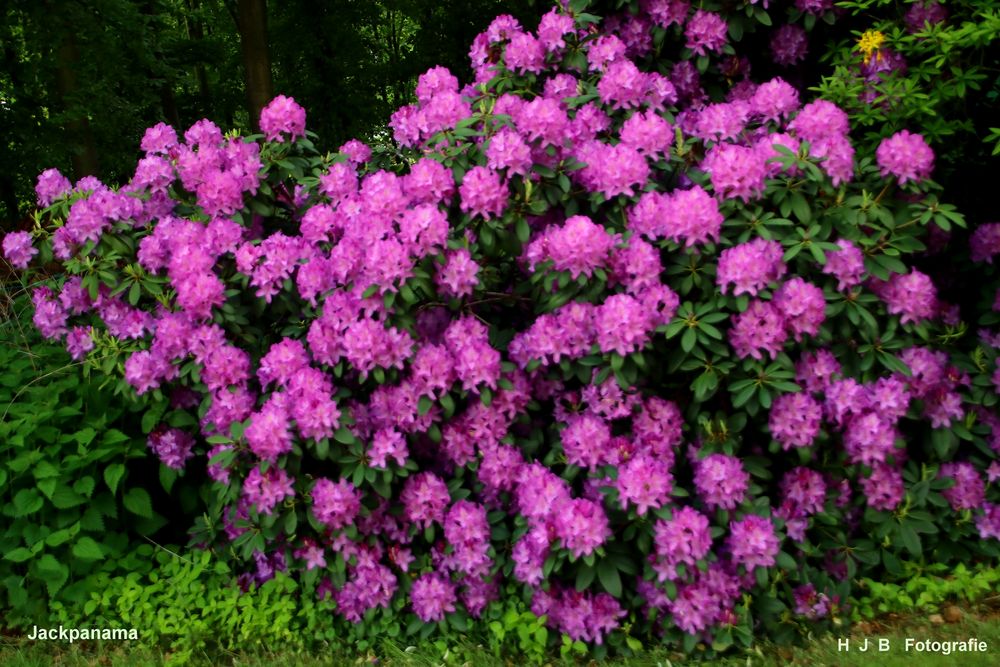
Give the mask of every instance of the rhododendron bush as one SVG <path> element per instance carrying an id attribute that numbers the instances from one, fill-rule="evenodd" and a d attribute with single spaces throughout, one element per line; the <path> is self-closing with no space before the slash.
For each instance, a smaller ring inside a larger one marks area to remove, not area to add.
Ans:
<path id="1" fill-rule="evenodd" d="M 124 396 L 148 402 L 149 447 L 171 475 L 204 478 L 205 517 L 192 528 L 195 543 L 242 559 L 246 586 L 292 570 L 352 624 L 394 618 L 409 632 L 430 632 L 438 621 L 461 630 L 497 598 L 521 598 L 552 628 L 575 639 L 624 647 L 627 634 L 717 647 L 844 619 L 853 577 L 900 574 L 901 560 L 997 558 L 1000 533 L 997 332 L 968 326 L 992 323 L 996 279 L 984 268 L 984 312 L 965 312 L 948 302 L 922 264 L 952 227 L 966 224 L 933 183 L 934 153 L 915 127 L 890 136 L 870 155 L 854 153 L 847 114 L 830 102 L 809 100 L 781 78 L 738 84 L 713 103 L 699 82 L 731 48 L 724 17 L 677 0 L 649 0 L 602 22 L 577 1 L 549 11 L 534 31 L 502 15 L 471 46 L 475 80 L 464 86 L 443 67 L 420 76 L 415 102 L 390 120 L 395 145 L 373 148 L 353 140 L 331 155 L 316 150 L 303 107 L 281 95 L 260 114 L 261 135 L 240 138 L 202 120 L 181 135 L 162 123 L 146 131 L 134 177 L 117 190 L 90 178 L 74 184 L 50 169 L 38 181 L 39 222 L 33 234 L 10 233 L 2 244 L 13 265 L 60 260 L 68 276 L 34 289 L 35 324 L 95 371 L 116 379 Z M 983 225 L 973 235 L 973 258 L 988 264 L 1000 247 L 997 225 Z M 680 60 L 660 52 L 665 42 L 682 47 Z"/>

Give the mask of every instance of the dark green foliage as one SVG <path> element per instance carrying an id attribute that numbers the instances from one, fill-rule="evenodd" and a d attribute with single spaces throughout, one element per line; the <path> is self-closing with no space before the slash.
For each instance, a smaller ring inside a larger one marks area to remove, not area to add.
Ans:
<path id="1" fill-rule="evenodd" d="M 0 221 L 7 230 L 34 205 L 34 179 L 44 168 L 55 167 L 74 178 L 93 172 L 106 182 L 125 183 L 132 175 L 138 142 L 147 127 L 164 120 L 182 132 L 197 120 L 207 118 L 226 128 L 250 129 L 234 3 L 221 0 L 71 0 L 55 1 L 11 0 L 0 12 Z M 499 13 L 511 13 L 526 20 L 535 12 L 533 0 L 387 0 L 375 2 L 314 2 L 291 0 L 268 3 L 268 34 L 275 94 L 292 95 L 310 111 L 309 124 L 327 142 L 322 148 L 332 150 L 350 138 L 377 139 L 391 112 L 410 101 L 416 77 L 434 65 L 443 65 L 468 79 L 467 49 L 473 38 Z M 64 91 L 62 75 L 69 73 L 76 85 Z M 89 151 L 96 164 L 84 164 Z M 86 118 L 86 128 L 72 125 Z"/>
<path id="2" fill-rule="evenodd" d="M 26 318 L 19 323 L 15 309 L 24 303 L 10 304 L 12 318 L 0 325 L 0 486 L 0 554 L 0 604 L 5 610 L 5 625 L 18 626 L 49 617 L 50 603 L 79 603 L 106 582 L 110 574 L 123 571 L 146 572 L 150 550 L 136 550 L 138 535 L 152 535 L 166 520 L 152 510 L 148 493 L 137 485 L 136 467 L 147 457 L 144 440 L 120 429 L 128 415 L 122 403 L 98 388 L 96 381 L 84 380 L 61 346 L 42 342 Z"/>

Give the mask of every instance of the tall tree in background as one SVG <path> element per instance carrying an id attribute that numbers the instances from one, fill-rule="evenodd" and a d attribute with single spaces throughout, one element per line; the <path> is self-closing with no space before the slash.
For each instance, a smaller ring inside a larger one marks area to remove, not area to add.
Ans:
<path id="1" fill-rule="evenodd" d="M 235 17 L 239 33 L 245 73 L 248 110 L 251 124 L 254 129 L 258 129 L 260 112 L 274 95 L 267 34 L 267 0 L 238 0 Z"/>
<path id="2" fill-rule="evenodd" d="M 309 110 L 309 127 L 320 135 L 322 148 L 333 149 L 351 137 L 373 142 L 387 140 L 386 122 L 396 108 L 411 101 L 417 75 L 440 63 L 468 81 L 467 44 L 499 13 L 512 13 L 531 27 L 535 0 L 283 0 L 269 3 L 264 0 L 3 0 L 0 4 L 0 220 L 7 229 L 32 209 L 36 174 L 53 166 L 74 177 L 92 173 L 111 185 L 130 180 L 144 128 L 164 120 L 182 131 L 203 117 L 226 129 L 256 129 L 260 110 L 277 92 L 292 96 Z"/>
<path id="3" fill-rule="evenodd" d="M 80 93 L 77 81 L 77 71 L 79 60 L 75 36 L 70 30 L 64 29 L 59 37 L 60 41 L 57 53 L 57 86 L 70 145 L 75 145 L 71 156 L 74 178 L 80 178 L 87 175 L 97 175 L 99 170 L 97 148 L 86 112 L 76 101 Z"/>

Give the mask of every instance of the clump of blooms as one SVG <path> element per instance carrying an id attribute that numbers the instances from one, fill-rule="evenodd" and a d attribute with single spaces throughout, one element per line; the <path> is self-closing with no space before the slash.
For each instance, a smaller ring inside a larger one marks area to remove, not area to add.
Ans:
<path id="1" fill-rule="evenodd" d="M 321 477 L 312 488 L 312 511 L 317 520 L 332 529 L 344 528 L 352 523 L 360 510 L 360 495 L 350 482 L 343 480 L 336 482 Z"/>
<path id="2" fill-rule="evenodd" d="M 783 252 L 779 243 L 761 238 L 724 250 L 720 255 L 717 273 L 717 283 L 722 291 L 726 292 L 731 284 L 733 295 L 748 294 L 755 296 L 770 283 L 777 281 L 785 274 L 787 268 L 782 259 Z"/>
<path id="3" fill-rule="evenodd" d="M 769 428 L 773 437 L 780 442 L 785 450 L 795 447 L 804 447 L 812 445 L 821 428 L 822 412 L 822 405 L 808 394 L 809 393 L 798 393 L 784 394 L 773 401 L 769 417 Z"/>
<path id="4" fill-rule="evenodd" d="M 895 176 L 901 185 L 909 182 L 920 182 L 929 178 L 933 168 L 934 158 L 934 153 L 922 136 L 918 134 L 913 134 L 906 130 L 902 130 L 881 142 L 876 152 L 877 163 L 883 176 Z"/>
<path id="5" fill-rule="evenodd" d="M 890 313 L 900 315 L 901 323 L 915 323 L 934 317 L 938 311 L 937 290 L 930 277 L 917 269 L 912 269 L 906 274 L 892 274 L 887 282 L 874 282 L 873 289 L 886 304 Z"/>
<path id="6" fill-rule="evenodd" d="M 261 111 L 260 120 L 260 127 L 269 141 L 278 141 L 293 140 L 305 136 L 306 113 L 304 108 L 299 105 L 292 98 L 280 95 L 275 98 Z"/>
<path id="7" fill-rule="evenodd" d="M 900 132 L 873 150 L 837 105 L 795 88 L 799 73 L 762 81 L 739 51 L 738 24 L 685 0 L 642 0 L 604 20 L 560 2 L 534 28 L 502 15 L 472 42 L 469 82 L 438 66 L 418 77 L 414 102 L 391 115 L 392 147 L 348 141 L 328 154 L 306 140 L 305 109 L 279 96 L 260 113 L 261 134 L 250 142 L 203 119 L 182 133 L 162 123 L 147 129 L 130 181 L 118 188 L 88 176 L 74 185 L 53 169 L 39 176 L 37 224 L 3 238 L 4 256 L 17 269 L 55 257 L 68 275 L 29 283 L 33 321 L 41 335 L 157 412 L 148 446 L 161 462 L 198 484 L 208 518 L 195 528 L 197 542 L 234 558 L 245 590 L 284 571 L 312 580 L 344 623 L 433 624 L 494 616 L 499 595 L 521 595 L 549 628 L 576 640 L 622 646 L 623 635 L 714 644 L 736 628 L 767 628 L 748 601 L 772 594 L 799 621 L 839 618 L 842 587 L 909 549 L 905 539 L 863 548 L 884 513 L 920 504 L 939 531 L 921 530 L 921 547 L 936 554 L 944 535 L 978 558 L 994 557 L 1000 535 L 1000 465 L 989 455 L 1000 451 L 997 287 L 989 278 L 979 299 L 944 271 L 945 219 L 962 226 L 930 180 L 934 154 L 919 135 Z M 803 62 L 806 29 L 787 24 L 764 36 L 784 68 Z M 868 83 L 903 65 L 874 31 L 863 38 Z M 977 226 L 968 247 L 973 261 L 990 263 L 1000 251 L 1000 224 Z M 798 0 L 791 15 L 804 25 L 838 18 L 830 0 Z M 746 20 L 760 23 L 768 3 L 751 2 Z"/>
<path id="8" fill-rule="evenodd" d="M 727 42 L 727 23 L 722 17 L 715 13 L 702 10 L 697 10 L 689 19 L 685 27 L 686 44 L 695 54 L 704 55 L 708 52 L 713 51 L 718 52 Z"/>
<path id="9" fill-rule="evenodd" d="M 38 176 L 35 189 L 37 202 L 40 207 L 47 207 L 57 199 L 69 193 L 73 188 L 72 183 L 56 169 L 52 168 L 44 171 Z"/>
<path id="10" fill-rule="evenodd" d="M 414 581 L 410 593 L 413 609 L 419 618 L 425 622 L 436 622 L 444 619 L 446 613 L 455 612 L 457 599 L 455 587 L 447 578 L 440 574 L 434 573 L 426 573 Z"/>
<path id="11" fill-rule="evenodd" d="M 769 567 L 774 565 L 776 556 L 780 548 L 780 542 L 775 532 L 774 525 L 769 519 L 756 515 L 749 515 L 743 519 L 730 523 L 730 535 L 726 543 L 732 559 L 735 564 L 742 565 L 748 570 L 752 570 L 757 567 Z"/>
<path id="12" fill-rule="evenodd" d="M 678 509 L 670 520 L 658 520 L 655 527 L 655 543 L 656 559 L 653 564 L 660 581 L 678 579 L 678 566 L 683 565 L 692 567 L 709 553 L 712 543 L 708 518 L 688 506 Z"/>
<path id="13" fill-rule="evenodd" d="M 148 441 L 149 448 L 165 465 L 176 470 L 182 470 L 187 460 L 193 456 L 193 449 L 195 445 L 195 440 L 190 434 L 176 428 L 168 428 L 161 430 L 157 430 L 150 434 Z"/>
<path id="14" fill-rule="evenodd" d="M 694 484 L 703 502 L 711 508 L 733 509 L 743 501 L 749 485 L 749 476 L 738 458 L 723 454 L 711 454 L 703 459 L 697 460 L 694 465 Z"/>
<path id="15" fill-rule="evenodd" d="M 792 24 L 787 24 L 778 28 L 773 34 L 770 44 L 773 59 L 777 64 L 788 67 L 798 64 L 804 60 L 808 51 L 808 37 L 806 31 L 800 26 Z"/>
<path id="16" fill-rule="evenodd" d="M 38 251 L 33 245 L 30 233 L 26 232 L 10 232 L 4 236 L 2 246 L 4 255 L 13 267 L 19 269 L 23 269 L 27 268 L 32 258 L 36 255 Z"/>
<path id="17" fill-rule="evenodd" d="M 555 589 L 548 591 L 538 591 L 534 594 L 531 609 L 537 616 L 547 615 L 554 627 L 575 639 L 589 641 L 601 644 L 606 634 L 618 626 L 619 619 L 625 616 L 627 612 L 615 598 L 606 593 L 593 594 L 577 592 L 571 588 Z"/>

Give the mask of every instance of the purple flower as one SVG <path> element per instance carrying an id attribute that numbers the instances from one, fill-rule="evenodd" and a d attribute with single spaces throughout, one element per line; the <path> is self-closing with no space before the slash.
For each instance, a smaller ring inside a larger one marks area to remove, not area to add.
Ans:
<path id="1" fill-rule="evenodd" d="M 155 429 L 148 438 L 147 445 L 160 460 L 165 465 L 176 470 L 182 470 L 187 460 L 193 456 L 194 438 L 189 434 L 177 428 Z"/>
<path id="2" fill-rule="evenodd" d="M 729 337 L 730 343 L 737 355 L 742 359 L 749 357 L 761 360 L 764 352 L 773 359 L 782 349 L 787 338 L 786 323 L 780 310 L 773 303 L 754 299 L 744 312 L 733 316 Z"/>
<path id="3" fill-rule="evenodd" d="M 519 74 L 533 73 L 537 74 L 541 72 L 545 66 L 545 57 L 546 49 L 542 42 L 530 34 L 523 32 L 518 32 L 512 35 L 505 51 L 505 61 L 508 68 L 512 71 Z"/>
<path id="4" fill-rule="evenodd" d="M 755 91 L 750 101 L 750 109 L 753 114 L 766 121 L 777 123 L 783 119 L 787 118 L 799 108 L 799 98 L 798 91 L 792 86 L 779 77 L 760 85 Z"/>
<path id="5" fill-rule="evenodd" d="M 75 326 L 68 331 L 66 341 L 66 347 L 71 356 L 75 360 L 79 360 L 84 358 L 95 346 L 93 335 L 93 327 L 87 326 Z"/>
<path id="6" fill-rule="evenodd" d="M 694 462 L 694 483 L 698 493 L 705 505 L 712 509 L 719 508 L 731 510 L 744 501 L 749 484 L 749 475 L 744 469 L 740 460 L 733 456 L 717 453 Z"/>
<path id="7" fill-rule="evenodd" d="M 567 461 L 572 464 L 587 468 L 593 468 L 608 462 L 608 446 L 611 436 L 610 428 L 606 422 L 590 412 L 571 416 L 561 434 L 561 438 Z"/>
<path id="8" fill-rule="evenodd" d="M 335 482 L 325 478 L 319 478 L 315 484 L 311 493 L 313 503 L 312 511 L 317 520 L 329 528 L 335 530 L 344 528 L 354 522 L 361 508 L 361 495 L 355 487 L 347 480 L 342 480 Z"/>
<path id="9" fill-rule="evenodd" d="M 178 146 L 178 137 L 176 132 L 173 127 L 162 122 L 146 129 L 143 137 L 140 143 L 140 149 L 149 154 L 158 154 L 167 155 Z"/>
<path id="10" fill-rule="evenodd" d="M 608 519 L 600 504 L 587 499 L 577 498 L 564 501 L 555 511 L 557 516 L 555 523 L 555 535 L 561 542 L 562 547 L 570 552 L 574 558 L 581 558 L 592 553 L 612 535 Z"/>
<path id="11" fill-rule="evenodd" d="M 32 258 L 39 252 L 32 244 L 31 233 L 24 231 L 9 232 L 4 236 L 2 245 L 4 255 L 14 268 L 21 269 L 26 269 Z"/>
<path id="12" fill-rule="evenodd" d="M 968 509 L 974 509 L 980 506 L 985 500 L 985 486 L 981 476 L 972 464 L 964 462 L 942 464 L 938 476 L 943 479 L 952 479 L 956 483 L 950 488 L 942 491 L 942 495 L 946 498 L 953 509 L 957 511 Z"/>
<path id="13" fill-rule="evenodd" d="M 599 192 L 609 199 L 621 194 L 632 196 L 637 189 L 641 190 L 649 178 L 650 168 L 647 159 L 635 148 L 621 143 L 612 145 L 597 141 L 589 141 L 577 147 L 576 158 L 587 166 L 575 173 L 582 183 L 590 192 Z"/>
<path id="14" fill-rule="evenodd" d="M 473 316 L 466 316 L 451 322 L 444 335 L 445 345 L 452 355 L 456 377 L 461 381 L 464 389 L 472 391 L 482 384 L 494 390 L 500 377 L 501 354 L 489 344 L 489 332 L 485 325 Z"/>
<path id="15" fill-rule="evenodd" d="M 810 583 L 799 586 L 793 591 L 793 595 L 795 603 L 795 613 L 810 620 L 815 620 L 825 617 L 829 613 L 830 605 L 829 597 L 824 593 L 818 593 L 813 585 Z"/>
<path id="16" fill-rule="evenodd" d="M 479 216 L 487 220 L 500 217 L 507 206 L 509 193 L 507 185 L 498 173 L 487 167 L 476 166 L 466 173 L 459 188 L 461 210 L 471 216 Z"/>
<path id="17" fill-rule="evenodd" d="M 252 451 L 263 460 L 275 463 L 279 456 L 292 450 L 292 437 L 286 398 L 283 394 L 274 394 L 259 411 L 252 414 L 244 435 Z"/>
<path id="18" fill-rule="evenodd" d="M 477 274 L 480 268 L 478 264 L 473 260 L 470 252 L 463 248 L 448 252 L 445 265 L 436 276 L 436 281 L 442 293 L 448 296 L 459 297 L 471 295 L 478 284 Z"/>
<path id="19" fill-rule="evenodd" d="M 872 290 L 885 302 L 889 313 L 899 315 L 901 323 L 915 323 L 935 317 L 938 311 L 938 303 L 936 287 L 929 276 L 916 269 L 912 269 L 906 274 L 893 273 L 887 281 L 873 281 Z"/>
<path id="20" fill-rule="evenodd" d="M 934 161 L 934 153 L 922 136 L 918 134 L 913 134 L 906 130 L 902 130 L 890 137 L 882 140 L 876 151 L 876 161 L 883 176 L 895 176 L 902 185 L 909 181 L 920 182 L 930 177 Z"/>
<path id="21" fill-rule="evenodd" d="M 446 539 L 454 550 L 448 559 L 450 569 L 471 576 L 479 577 L 488 575 L 491 563 L 488 553 L 490 546 L 490 529 L 485 507 L 466 500 L 458 500 L 448 511 L 443 526 Z"/>
<path id="22" fill-rule="evenodd" d="M 726 43 L 728 26 L 725 20 L 718 14 L 698 9 L 691 17 L 685 27 L 686 47 L 692 50 L 696 55 L 705 55 L 709 52 L 719 52 Z"/>
<path id="23" fill-rule="evenodd" d="M 808 516 L 822 511 L 825 502 L 827 487 L 822 474 L 804 467 L 796 467 L 786 473 L 781 482 L 781 488 L 784 501 L 782 508 L 787 508 L 787 518 Z"/>
<path id="24" fill-rule="evenodd" d="M 394 429 L 380 429 L 374 436 L 368 454 L 371 467 L 384 469 L 388 467 L 388 460 L 393 459 L 399 467 L 405 465 L 408 451 L 405 437 Z"/>
<path id="25" fill-rule="evenodd" d="M 532 165 L 532 158 L 531 149 L 519 133 L 508 127 L 504 127 L 491 137 L 485 151 L 488 168 L 498 171 L 505 168 L 508 174 L 518 174 L 525 176 L 530 172 Z"/>
<path id="26" fill-rule="evenodd" d="M 287 138 L 293 141 L 305 136 L 306 113 L 304 108 L 297 104 L 294 99 L 283 95 L 278 95 L 260 112 L 260 128 L 268 141 L 284 142 Z"/>
<path id="27" fill-rule="evenodd" d="M 554 8 L 541 17 L 537 31 L 539 40 L 547 52 L 553 52 L 566 46 L 564 39 L 565 35 L 574 33 L 575 23 L 571 16 L 559 12 Z"/>
<path id="28" fill-rule="evenodd" d="M 918 0 L 911 4 L 904 18 L 909 32 L 913 33 L 917 33 L 946 20 L 948 16 L 948 10 L 940 3 L 935 0 Z"/>
<path id="29" fill-rule="evenodd" d="M 971 257 L 974 262 L 986 262 L 992 264 L 992 258 L 1000 252 L 1000 223 L 995 222 L 982 224 L 975 229 L 970 238 Z"/>
<path id="30" fill-rule="evenodd" d="M 891 511 L 897 508 L 905 495 L 905 489 L 901 472 L 898 467 L 894 467 L 883 463 L 877 463 L 872 466 L 871 475 L 860 478 L 860 486 L 866 497 L 868 506 L 876 510 Z"/>
<path id="31" fill-rule="evenodd" d="M 748 294 L 755 296 L 770 283 L 775 282 L 788 271 L 782 258 L 783 252 L 780 242 L 759 238 L 722 251 L 719 257 L 719 266 L 716 276 L 716 282 L 723 293 L 727 293 L 729 285 L 733 284 L 733 295 Z"/>
<path id="32" fill-rule="evenodd" d="M 681 565 L 692 567 L 709 553 L 712 543 L 708 518 L 690 507 L 682 507 L 673 512 L 673 516 L 670 520 L 658 519 L 655 525 L 655 560 L 652 567 L 657 571 L 659 581 L 678 579 L 677 567 Z"/>
<path id="33" fill-rule="evenodd" d="M 801 341 L 804 333 L 815 337 L 825 317 L 826 302 L 823 290 L 797 276 L 785 282 L 775 293 L 772 303 L 779 309 L 787 326 L 797 341 Z"/>
<path id="34" fill-rule="evenodd" d="M 419 618 L 426 623 L 442 621 L 447 613 L 455 611 L 455 604 L 457 600 L 455 586 L 447 577 L 438 573 L 425 573 L 414 581 L 410 593 L 411 602 L 414 611 Z"/>
<path id="35" fill-rule="evenodd" d="M 735 564 L 744 566 L 748 570 L 752 570 L 758 567 L 768 567 L 773 566 L 780 547 L 780 543 L 771 520 L 757 515 L 749 515 L 743 519 L 730 523 L 730 535 L 726 543 L 732 559 Z"/>
<path id="36" fill-rule="evenodd" d="M 1000 540 L 1000 504 L 996 504 L 988 502 L 984 502 L 982 506 L 982 514 L 976 517 L 976 526 L 981 539 L 985 540 L 991 538 Z"/>
<path id="37" fill-rule="evenodd" d="M 38 206 L 43 207 L 47 207 L 52 204 L 55 200 L 69 193 L 73 187 L 70 181 L 55 168 L 51 168 L 42 172 L 38 177 L 35 189 Z"/>
<path id="38" fill-rule="evenodd" d="M 782 394 L 773 401 L 769 416 L 769 428 L 773 437 L 781 443 L 784 451 L 794 447 L 807 447 L 812 445 L 820 430 L 822 415 L 822 405 L 807 393 L 798 393 Z"/>
<path id="39" fill-rule="evenodd" d="M 266 472 L 262 473 L 259 466 L 255 466 L 249 473 L 243 484 L 243 497 L 249 503 L 256 506 L 257 512 L 262 515 L 270 515 L 277 504 L 287 498 L 294 497 L 293 480 L 283 469 L 271 465 Z"/>
<path id="40" fill-rule="evenodd" d="M 641 454 L 619 466 L 617 479 L 615 485 L 619 493 L 620 504 L 624 510 L 630 504 L 634 505 L 638 514 L 642 516 L 652 509 L 657 509 L 665 504 L 669 499 L 673 481 L 668 465 L 664 460 Z"/>
<path id="41" fill-rule="evenodd" d="M 431 472 L 421 472 L 406 479 L 400 497 L 403 508 L 403 513 L 407 520 L 422 528 L 426 528 L 436 522 L 443 523 L 445 516 L 445 511 L 451 499 L 446 484 Z"/>
<path id="42" fill-rule="evenodd" d="M 620 619 L 627 614 L 619 602 L 608 593 L 592 594 L 588 592 L 579 592 L 572 588 L 563 588 L 553 585 L 549 591 L 535 589 L 530 610 L 537 616 L 544 616 L 548 619 L 547 624 L 565 634 L 574 640 L 591 641 L 602 645 L 605 635 L 618 627 Z"/>
<path id="43" fill-rule="evenodd" d="M 822 268 L 823 273 L 834 276 L 838 281 L 837 289 L 842 291 L 849 290 L 861 283 L 865 274 L 864 257 L 862 252 L 852 241 L 842 239 L 837 242 L 841 250 L 826 253 L 826 263 Z"/>
<path id="44" fill-rule="evenodd" d="M 713 145 L 709 150 L 702 164 L 702 168 L 709 173 L 713 189 L 718 196 L 727 199 L 738 198 L 747 203 L 760 197 L 764 190 L 768 167 L 759 152 L 750 147 L 727 143 Z"/>

